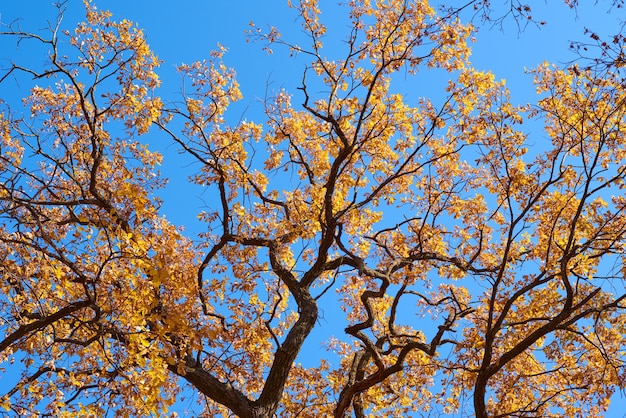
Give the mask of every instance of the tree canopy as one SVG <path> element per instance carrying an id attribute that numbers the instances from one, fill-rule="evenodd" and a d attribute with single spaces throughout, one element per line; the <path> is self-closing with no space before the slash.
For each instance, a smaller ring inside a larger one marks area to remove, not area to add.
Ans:
<path id="1" fill-rule="evenodd" d="M 225 48 L 219 47 L 204 60 L 177 67 L 184 85 L 178 98 L 160 93 L 159 62 L 140 27 L 85 2 L 85 20 L 74 27 L 64 27 L 62 3 L 57 17 L 44 32 L 30 32 L 13 23 L 3 28 L 2 36 L 41 45 L 47 53 L 38 67 L 5 57 L 0 87 L 18 77 L 29 85 L 22 104 L 13 97 L 0 97 L 0 363 L 5 375 L 20 374 L 0 394 L 0 416 L 158 416 L 172 414 L 180 397 L 197 393 L 202 416 L 287 417 L 439 416 L 454 413 L 484 417 L 585 417 L 602 415 L 626 380 L 625 252 L 626 238 L 626 162 L 624 39 L 619 33 L 608 40 L 590 31 L 586 41 L 572 44 L 575 60 L 561 65 L 546 63 L 530 70 L 537 90 L 534 104 L 515 105 L 503 80 L 471 66 L 471 41 L 478 25 L 539 24 L 528 5 L 511 0 L 504 9 L 492 9 L 487 1 L 469 1 L 463 7 L 431 4 L 426 0 L 351 0 L 344 5 L 346 37 L 330 39 L 317 0 L 292 1 L 287 5 L 297 11 L 304 39 L 284 39 L 278 29 L 251 29 L 249 36 L 269 48 L 283 48 L 307 62 L 298 91 L 269 90 L 260 121 L 229 117 L 228 106 L 243 99 L 235 72 L 224 63 Z M 158 170 L 163 159 L 176 157 L 154 151 L 150 137 L 158 131 L 192 160 L 189 181 L 205 188 L 206 209 L 197 215 L 206 229 L 196 237 L 166 219 L 158 192 L 168 181 Z M 436 97 L 402 95 L 393 88 L 399 77 L 410 86 L 430 71 L 444 71 L 448 81 Z M 332 322 L 345 323 L 314 359 L 302 357 L 313 331 Z M 327 58 L 325 44 L 334 44 L 333 59 Z"/>

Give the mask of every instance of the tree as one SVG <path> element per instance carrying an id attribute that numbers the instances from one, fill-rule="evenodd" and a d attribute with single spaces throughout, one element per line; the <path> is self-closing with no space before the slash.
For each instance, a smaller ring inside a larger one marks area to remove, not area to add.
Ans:
<path id="1" fill-rule="evenodd" d="M 459 18 L 463 8 L 437 11 L 425 1 L 392 0 L 371 2 L 353 0 L 346 7 L 351 25 L 342 59 L 326 60 L 322 44 L 326 30 L 316 1 L 293 2 L 309 40 L 306 48 L 282 39 L 277 30 L 253 31 L 251 35 L 310 59 L 297 94 L 279 91 L 265 101 L 265 121 L 230 124 L 225 111 L 242 96 L 233 71 L 222 62 L 224 48 L 212 53 L 210 60 L 178 67 L 187 85 L 180 101 L 166 102 L 158 96 L 157 60 L 140 29 L 86 3 L 86 20 L 70 32 L 63 29 L 61 15 L 45 36 L 10 26 L 2 33 L 48 47 L 46 66 L 36 68 L 14 63 L 0 76 L 3 83 L 21 72 L 33 77 L 24 116 L 6 104 L 0 119 L 0 215 L 1 363 L 21 370 L 21 379 L 0 396 L 6 415 L 97 416 L 143 416 L 165 414 L 181 392 L 191 390 L 203 395 L 205 416 L 405 416 L 414 413 L 450 413 L 471 397 L 475 416 L 598 416 L 624 381 L 626 199 L 623 195 L 626 149 L 622 37 L 609 44 L 591 36 L 604 53 L 597 60 L 560 67 L 547 64 L 533 70 L 539 98 L 534 106 L 513 106 L 504 82 L 472 68 L 468 58 L 473 27 Z M 208 228 L 198 243 L 162 217 L 157 191 L 164 183 L 157 166 L 163 157 L 149 148 L 149 134 L 158 128 L 199 164 L 191 180 L 211 191 L 213 200 L 199 216 Z M 302 365 L 299 356 L 325 307 L 338 299 L 348 325 L 328 346 L 328 356 L 314 365 Z M 391 88 L 398 73 L 417 78 L 426 69 L 448 70 L 450 79 L 442 100 L 405 98 Z M 533 138 L 521 128 L 524 121 L 543 124 L 544 132 Z M 514 18 L 530 18 L 530 10 L 512 1 Z M 487 2 L 469 2 L 483 17 L 491 17 Z"/>

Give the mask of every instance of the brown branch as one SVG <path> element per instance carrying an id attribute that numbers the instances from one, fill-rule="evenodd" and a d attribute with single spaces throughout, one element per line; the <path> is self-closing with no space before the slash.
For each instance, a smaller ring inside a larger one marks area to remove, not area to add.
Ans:
<path id="1" fill-rule="evenodd" d="M 6 349 L 19 340 L 26 337 L 33 332 L 40 330 L 69 315 L 83 308 L 93 305 L 92 300 L 85 300 L 72 303 L 63 308 L 62 308 L 55 312 L 27 324 L 22 325 L 16 330 L 7 336 L 4 340 L 0 342 L 0 353 Z"/>

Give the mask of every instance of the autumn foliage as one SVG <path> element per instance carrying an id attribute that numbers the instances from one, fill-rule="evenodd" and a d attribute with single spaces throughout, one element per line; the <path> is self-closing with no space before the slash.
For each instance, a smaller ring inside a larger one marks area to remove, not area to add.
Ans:
<path id="1" fill-rule="evenodd" d="M 469 2 L 477 10 L 473 23 L 463 19 L 463 9 L 436 9 L 425 0 L 353 0 L 343 6 L 348 26 L 341 59 L 325 59 L 324 44 L 341 41 L 327 38 L 317 1 L 293 2 L 307 39 L 293 44 L 276 30 L 251 30 L 250 37 L 273 49 L 285 48 L 309 62 L 298 91 L 275 90 L 267 97 L 263 120 L 243 121 L 226 116 L 230 104 L 243 98 L 234 71 L 223 64 L 224 47 L 210 54 L 207 60 L 178 67 L 186 85 L 182 98 L 160 98 L 157 60 L 140 29 L 86 2 L 86 20 L 74 28 L 63 28 L 61 19 L 45 33 L 28 33 L 9 25 L 2 34 L 44 45 L 49 53 L 41 69 L 12 62 L 0 75 L 3 84 L 18 76 L 31 82 L 22 113 L 13 98 L 3 97 L 0 119 L 0 357 L 0 416 L 160 416 L 182 411 L 175 402 L 182 396 L 197 396 L 196 415 L 253 417 L 436 416 L 454 412 L 481 417 L 585 417 L 603 415 L 614 392 L 624 388 L 625 335 L 626 155 L 626 94 L 620 36 L 601 49 L 600 59 L 561 66 L 546 64 L 532 70 L 538 94 L 534 105 L 513 105 L 504 82 L 473 68 L 469 58 L 474 26 L 492 13 L 483 1 Z M 197 238 L 165 219 L 157 194 L 166 181 L 157 170 L 164 156 L 151 150 L 152 133 L 161 132 L 193 160 L 189 180 L 206 188 L 207 210 L 198 215 L 206 230 Z M 397 76 L 418 82 L 423 73 L 443 70 L 450 80 L 437 98 L 403 96 L 393 89 Z M 314 329 L 331 326 L 324 312 L 332 313 L 332 325 L 343 324 L 319 355 L 303 357 Z M 517 19 L 527 18 L 528 9 L 512 9 Z M 524 130 L 528 123 L 544 127 L 542 132 Z"/>

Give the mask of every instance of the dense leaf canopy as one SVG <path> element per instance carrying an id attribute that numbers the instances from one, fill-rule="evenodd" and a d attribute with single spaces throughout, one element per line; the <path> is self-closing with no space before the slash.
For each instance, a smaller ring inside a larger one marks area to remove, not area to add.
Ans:
<path id="1" fill-rule="evenodd" d="M 85 2 L 86 20 L 73 28 L 63 27 L 63 4 L 57 21 L 42 33 L 23 32 L 18 25 L 5 26 L 2 35 L 41 44 L 49 51 L 41 68 L 11 60 L 0 75 L 0 86 L 18 76 L 30 85 L 22 106 L 13 98 L 2 96 L 0 122 L 0 366 L 22 375 L 0 393 L 0 416 L 160 416 L 173 412 L 181 395 L 200 394 L 195 414 L 250 417 L 437 416 L 454 412 L 481 417 L 595 417 L 606 411 L 612 394 L 624 388 L 625 334 L 626 156 L 626 97 L 621 34 L 607 41 L 591 32 L 587 43 L 572 44 L 580 60 L 561 66 L 546 63 L 532 70 L 537 92 L 536 102 L 520 107 L 511 102 L 505 82 L 472 67 L 469 58 L 475 25 L 537 24 L 529 7 L 512 0 L 503 13 L 483 1 L 470 1 L 463 7 L 436 7 L 423 0 L 352 0 L 341 7 L 347 23 L 345 39 L 329 39 L 316 0 L 303 0 L 289 4 L 298 14 L 306 39 L 291 42 L 274 29 L 249 31 L 269 49 L 285 48 L 307 62 L 298 91 L 270 91 L 260 121 L 230 120 L 228 106 L 242 98 L 234 70 L 223 64 L 224 48 L 218 48 L 206 60 L 177 67 L 185 86 L 179 98 L 160 97 L 158 61 L 139 27 Z M 207 208 L 199 216 L 206 229 L 199 237 L 187 235 L 163 216 L 158 190 L 167 182 L 157 168 L 165 157 L 150 147 L 153 133 L 161 132 L 194 162 L 189 181 L 206 188 Z M 344 324 L 317 359 L 302 360 L 301 353 L 326 310 Z M 397 78 L 416 83 L 430 71 L 445 72 L 449 81 L 436 98 L 405 96 L 393 89 Z M 335 43 L 341 57 L 326 59 L 324 43 Z M 529 124 L 542 127 L 532 135 L 524 128 Z"/>

